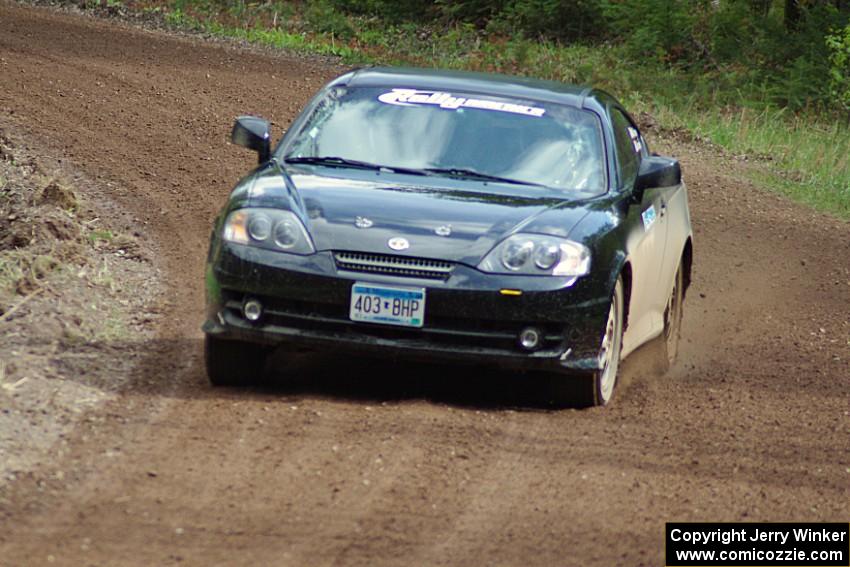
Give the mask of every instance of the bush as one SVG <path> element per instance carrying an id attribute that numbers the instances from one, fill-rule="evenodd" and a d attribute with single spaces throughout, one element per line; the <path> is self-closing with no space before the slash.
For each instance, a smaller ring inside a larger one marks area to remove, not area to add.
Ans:
<path id="1" fill-rule="evenodd" d="M 826 45 L 830 52 L 829 60 L 830 64 L 829 73 L 829 81 L 831 101 L 838 107 L 847 112 L 848 123 L 850 123 L 850 24 L 846 24 L 843 30 L 837 30 L 826 37 Z"/>
<path id="2" fill-rule="evenodd" d="M 331 0 L 331 4 L 338 10 L 352 14 L 376 17 L 395 23 L 406 21 L 421 21 L 435 16 L 439 12 L 433 3 L 409 0 Z"/>
<path id="3" fill-rule="evenodd" d="M 505 6 L 500 17 L 511 24 L 512 28 L 521 34 L 530 37 L 543 37 L 568 42 L 586 42 L 599 39 L 605 35 L 605 26 L 600 2 L 596 0 L 514 0 Z"/>
<path id="4" fill-rule="evenodd" d="M 675 91 L 710 104 L 755 106 L 761 108 L 786 107 L 796 112 L 805 109 L 850 112 L 850 76 L 847 31 L 850 20 L 850 3 L 846 0 L 800 0 L 790 26 L 782 2 L 771 0 L 435 0 L 428 2 L 413 0 L 272 0 L 262 3 L 240 0 L 172 0 L 171 20 L 206 21 L 219 14 L 226 14 L 225 24 L 247 30 L 272 22 L 290 33 L 310 32 L 338 37 L 343 51 L 352 40 L 408 54 L 443 48 L 450 57 L 467 60 L 471 68 L 497 68 L 509 72 L 523 72 L 532 64 L 549 75 L 604 82 L 605 69 L 559 68 L 560 63 L 540 55 L 563 44 L 603 49 L 618 56 L 618 69 L 650 69 L 650 75 L 677 73 L 680 79 Z M 501 65 L 486 62 L 480 47 L 489 41 L 506 52 Z M 636 92 L 645 90 L 646 73 L 635 72 L 633 77 L 621 80 Z"/>
<path id="5" fill-rule="evenodd" d="M 609 35 L 612 39 L 622 42 L 631 56 L 637 60 L 649 57 L 673 63 L 688 60 L 698 60 L 703 55 L 695 40 L 698 36 L 696 24 L 702 20 L 701 16 L 711 4 L 710 0 L 601 0 L 602 12 L 607 22 Z"/>
<path id="6" fill-rule="evenodd" d="M 346 39 L 350 38 L 354 36 L 354 31 L 347 17 L 342 13 L 334 8 L 334 3 L 328 0 L 317 1 L 309 2 L 307 9 L 304 14 L 305 19 L 310 28 L 315 32 L 331 34 L 338 37 Z"/>

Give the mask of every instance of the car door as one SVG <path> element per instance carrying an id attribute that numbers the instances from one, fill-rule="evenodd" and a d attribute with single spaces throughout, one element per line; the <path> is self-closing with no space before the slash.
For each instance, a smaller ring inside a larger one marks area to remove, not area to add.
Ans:
<path id="1" fill-rule="evenodd" d="M 628 213 L 630 258 L 632 269 L 632 286 L 630 300 L 628 332 L 624 338 L 624 351 L 628 352 L 652 336 L 657 335 L 663 327 L 664 300 L 659 299 L 659 289 L 663 272 L 667 227 L 665 190 L 658 188 L 648 188 L 644 193 L 640 202 L 632 205 Z M 614 136 L 619 184 L 622 191 L 632 193 L 642 159 L 647 153 L 643 140 L 637 127 L 619 107 L 612 107 L 610 111 Z"/>
<path id="2" fill-rule="evenodd" d="M 661 259 L 662 263 L 654 302 L 658 307 L 662 315 L 673 287 L 674 277 L 681 261 L 685 244 L 690 234 L 690 222 L 685 184 L 682 182 L 678 185 L 656 188 L 652 188 L 656 195 L 655 201 L 659 204 L 658 214 L 662 229 L 658 231 L 659 236 L 664 235 L 664 251 Z M 635 125 L 629 127 L 629 134 L 641 149 L 642 157 L 649 156 L 649 148 Z"/>

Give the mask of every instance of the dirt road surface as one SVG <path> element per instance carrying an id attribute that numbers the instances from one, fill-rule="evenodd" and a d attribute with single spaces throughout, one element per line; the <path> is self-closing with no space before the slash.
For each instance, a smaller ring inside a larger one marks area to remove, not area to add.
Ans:
<path id="1" fill-rule="evenodd" d="M 534 381 L 494 372 L 343 360 L 300 360 L 265 388 L 237 391 L 208 388 L 201 359 L 202 269 L 210 223 L 233 183 L 251 165 L 252 155 L 225 142 L 235 115 L 255 112 L 273 120 L 279 133 L 313 92 L 342 68 L 316 59 L 263 53 L 0 0 L 0 116 L 53 156 L 104 182 L 123 219 L 159 254 L 167 291 L 158 338 L 144 345 L 148 354 L 113 399 L 78 426 L 66 450 L 36 471 L 0 487 L 0 564 L 5 565 L 453 565 L 662 565 L 664 521 L 849 521 L 850 509 L 850 226 L 772 195 L 744 180 L 745 162 L 668 134 L 648 132 L 656 148 L 681 158 L 691 195 L 696 244 L 695 281 L 685 307 L 683 358 L 671 374 L 656 378 L 638 353 L 624 367 L 624 380 L 612 405 L 604 409 L 552 411 L 534 399 Z"/>

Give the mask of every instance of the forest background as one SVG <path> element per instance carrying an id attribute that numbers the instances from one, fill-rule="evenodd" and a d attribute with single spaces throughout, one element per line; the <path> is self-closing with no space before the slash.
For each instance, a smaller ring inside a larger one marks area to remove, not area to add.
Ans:
<path id="1" fill-rule="evenodd" d="M 248 2 L 241 0 L 80 0 L 96 5 L 161 15 L 169 25 L 289 49 L 340 56 L 346 63 L 406 65 L 500 72 L 591 85 L 610 91 L 643 121 L 721 146 L 727 151 L 765 165 L 752 169 L 762 182 L 801 201 L 850 219 L 850 0 L 438 0 L 430 2 L 411 0 L 336 0 Z"/>

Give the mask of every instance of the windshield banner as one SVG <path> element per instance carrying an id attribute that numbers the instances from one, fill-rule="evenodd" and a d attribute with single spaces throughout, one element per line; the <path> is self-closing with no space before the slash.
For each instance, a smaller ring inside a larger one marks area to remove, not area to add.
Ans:
<path id="1" fill-rule="evenodd" d="M 453 96 L 451 93 L 436 91 L 427 91 L 399 88 L 395 88 L 389 92 L 379 95 L 378 100 L 387 104 L 403 106 L 433 105 L 445 109 L 470 108 L 505 112 L 533 117 L 542 117 L 545 113 L 545 109 L 512 103 Z"/>

